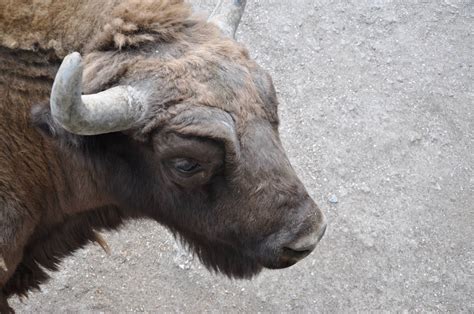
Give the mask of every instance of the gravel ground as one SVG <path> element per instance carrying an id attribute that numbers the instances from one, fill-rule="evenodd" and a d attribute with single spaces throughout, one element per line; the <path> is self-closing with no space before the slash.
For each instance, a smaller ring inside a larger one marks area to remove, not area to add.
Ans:
<path id="1" fill-rule="evenodd" d="M 117 311 L 216 312 L 280 312 L 419 311 L 474 312 L 474 259 L 473 248 L 474 200 L 473 33 L 474 3 L 469 0 L 421 1 L 381 0 L 345 1 L 263 0 L 250 2 L 237 37 L 248 46 L 253 57 L 272 74 L 281 102 L 280 110 L 282 139 L 294 166 L 311 194 L 327 215 L 329 226 L 323 241 L 312 255 L 289 269 L 264 272 L 253 281 L 234 281 L 210 273 L 177 245 L 167 231 L 155 223 L 144 221 L 130 223 L 119 232 L 105 234 L 113 253 L 107 257 L 98 246 L 90 246 L 64 261 L 61 272 L 54 274 L 52 280 L 23 303 L 13 298 L 12 305 L 20 312 L 113 312 Z M 196 8 L 210 10 L 216 1 L 201 1 Z"/>

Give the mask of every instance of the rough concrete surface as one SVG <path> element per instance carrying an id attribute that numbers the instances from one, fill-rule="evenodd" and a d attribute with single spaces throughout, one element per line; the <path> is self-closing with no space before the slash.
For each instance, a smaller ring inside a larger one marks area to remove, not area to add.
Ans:
<path id="1" fill-rule="evenodd" d="M 290 312 L 415 311 L 474 312 L 474 256 L 473 252 L 474 198 L 474 161 L 473 32 L 474 4 L 471 0 L 420 1 L 383 0 L 319 1 L 249 0 L 238 34 L 238 39 L 247 45 L 252 56 L 272 74 L 280 99 L 281 135 L 291 161 L 312 196 L 328 216 L 328 230 L 320 245 L 307 259 L 288 269 L 264 272 L 253 281 L 234 281 L 210 273 L 188 254 L 178 247 L 165 229 L 149 221 L 132 222 L 120 231 L 105 235 L 112 249 L 109 257 L 96 246 L 90 246 L 64 261 L 60 272 L 54 273 L 52 280 L 23 303 L 14 298 L 11 304 L 20 312 L 115 312 L 119 311 L 172 312 Z M 197 3 L 196 9 L 210 11 L 216 0 Z"/>

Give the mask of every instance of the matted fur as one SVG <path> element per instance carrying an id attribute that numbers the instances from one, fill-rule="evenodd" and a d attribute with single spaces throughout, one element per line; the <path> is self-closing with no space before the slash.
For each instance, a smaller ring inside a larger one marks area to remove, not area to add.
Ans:
<path id="1" fill-rule="evenodd" d="M 178 39 L 182 34 L 182 30 L 185 24 L 190 22 L 191 12 L 190 6 L 181 0 L 106 0 L 102 1 L 92 0 L 63 1 L 57 0 L 50 1 L 36 0 L 5 0 L 0 2 L 0 46 L 9 48 L 36 51 L 40 49 L 45 50 L 53 49 L 58 57 L 64 57 L 68 52 L 111 48 L 122 48 L 128 46 L 136 46 L 141 43 L 158 40 L 163 41 L 172 41 Z"/>

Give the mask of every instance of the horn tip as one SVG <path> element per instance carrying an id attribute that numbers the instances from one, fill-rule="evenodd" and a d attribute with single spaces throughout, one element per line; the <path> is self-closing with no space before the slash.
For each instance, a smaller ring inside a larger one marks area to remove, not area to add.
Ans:
<path id="1" fill-rule="evenodd" d="M 82 63 L 82 58 L 80 53 L 78 52 L 72 52 L 65 57 L 63 61 L 63 64 L 67 64 L 68 67 L 72 67 L 70 66 L 76 67 Z"/>
<path id="2" fill-rule="evenodd" d="M 109 255 L 111 254 L 111 250 L 108 244 L 100 233 L 94 230 L 93 232 L 95 237 L 94 240 L 104 251 L 107 255 Z"/>

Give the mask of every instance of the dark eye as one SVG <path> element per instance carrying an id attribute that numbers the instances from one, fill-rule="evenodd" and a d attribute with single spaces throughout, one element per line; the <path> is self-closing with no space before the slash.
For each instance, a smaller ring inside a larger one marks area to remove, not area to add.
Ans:
<path id="1" fill-rule="evenodd" d="M 192 174 L 196 173 L 201 170 L 201 166 L 199 163 L 192 159 L 191 159 L 184 158 L 174 159 L 173 164 L 174 168 L 178 171 L 185 174 Z"/>

